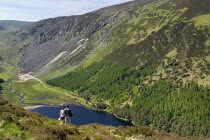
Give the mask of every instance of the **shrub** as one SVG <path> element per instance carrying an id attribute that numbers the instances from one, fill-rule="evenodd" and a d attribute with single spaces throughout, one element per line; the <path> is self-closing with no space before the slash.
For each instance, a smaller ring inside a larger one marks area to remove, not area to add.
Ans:
<path id="1" fill-rule="evenodd" d="M 98 109 L 106 109 L 107 107 L 105 103 L 98 103 L 97 106 Z"/>

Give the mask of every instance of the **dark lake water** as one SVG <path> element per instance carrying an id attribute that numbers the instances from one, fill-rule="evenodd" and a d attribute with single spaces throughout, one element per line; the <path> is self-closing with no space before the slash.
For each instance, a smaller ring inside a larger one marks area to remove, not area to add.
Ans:
<path id="1" fill-rule="evenodd" d="M 72 110 L 73 116 L 71 119 L 71 123 L 75 125 L 83 125 L 87 124 L 96 123 L 108 126 L 116 126 L 114 127 L 123 126 L 131 126 L 133 125 L 129 122 L 124 121 L 119 119 L 112 115 L 108 113 L 97 111 L 91 110 L 86 108 L 82 106 L 74 105 L 69 105 L 70 109 Z M 29 110 L 29 111 L 33 112 L 37 112 L 49 118 L 56 119 L 60 118 L 59 117 L 59 113 L 61 109 L 64 106 L 58 106 L 56 107 L 41 107 Z"/>

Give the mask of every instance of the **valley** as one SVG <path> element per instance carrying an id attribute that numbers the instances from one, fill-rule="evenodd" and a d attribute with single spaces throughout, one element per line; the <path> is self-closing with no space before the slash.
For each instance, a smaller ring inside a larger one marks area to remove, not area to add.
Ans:
<path id="1" fill-rule="evenodd" d="M 210 26 L 209 22 L 210 9 L 210 2 L 206 0 L 201 1 L 197 0 L 135 0 L 129 2 L 101 9 L 82 15 L 51 18 L 32 23 L 21 23 L 22 27 L 11 31 L 0 32 L 0 78 L 4 80 L 2 84 L 2 92 L 1 96 L 12 104 L 25 107 L 28 104 L 50 104 L 54 105 L 66 103 L 79 104 L 92 109 L 108 112 L 121 119 L 132 122 L 136 127 L 147 126 L 156 131 L 163 131 L 181 137 L 191 137 L 206 138 L 210 137 L 210 103 Z"/>

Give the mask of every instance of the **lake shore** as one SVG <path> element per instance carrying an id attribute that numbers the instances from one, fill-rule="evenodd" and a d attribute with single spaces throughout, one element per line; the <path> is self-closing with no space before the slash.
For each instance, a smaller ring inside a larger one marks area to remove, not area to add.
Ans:
<path id="1" fill-rule="evenodd" d="M 87 108 L 85 106 L 69 104 L 69 106 L 73 114 L 72 118 L 71 119 L 71 123 L 75 125 L 83 125 L 97 123 L 102 125 L 113 126 L 117 127 L 122 126 L 126 127 L 127 126 L 133 126 L 131 122 L 124 121 L 120 119 L 117 118 L 111 114 L 103 111 L 98 111 Z M 59 116 L 59 113 L 62 107 L 62 105 L 60 106 L 55 105 L 53 106 L 47 106 L 43 105 L 45 106 L 33 106 L 38 108 L 31 109 L 27 110 L 31 112 L 36 112 L 41 114 L 46 117 L 51 119 L 55 119 L 57 120 Z"/>
<path id="2" fill-rule="evenodd" d="M 66 106 L 68 104 L 76 105 L 80 106 L 84 106 L 76 102 L 71 102 L 73 103 L 67 103 L 53 104 L 45 103 L 38 105 L 34 104 L 33 106 L 33 104 L 26 106 L 22 107 L 26 110 L 29 110 L 41 107 L 53 107 L 62 106 Z"/>
<path id="3" fill-rule="evenodd" d="M 75 102 L 68 103 L 52 104 L 47 103 L 38 105 L 31 105 L 23 107 L 25 110 L 29 111 L 37 108 L 44 107 L 54 107 L 63 106 L 65 107 L 67 105 L 74 105 L 81 106 L 89 110 L 102 112 L 110 114 L 120 120 L 124 121 L 129 122 L 133 125 L 135 126 L 136 125 L 132 122 L 125 119 L 121 118 L 117 116 L 111 112 L 107 110 L 101 110 L 89 105 L 88 103 L 84 104 L 74 101 Z"/>
<path id="4" fill-rule="evenodd" d="M 77 106 L 82 106 L 88 109 L 92 109 L 91 110 L 103 112 L 111 114 L 117 118 L 124 121 L 129 121 L 123 118 L 118 117 L 117 115 L 112 113 L 109 109 L 103 110 L 99 109 L 95 107 L 94 107 L 93 103 L 89 102 L 88 102 L 82 98 L 75 95 L 72 95 L 66 92 L 55 89 L 51 87 L 50 88 L 46 86 L 46 85 L 43 81 L 39 79 L 34 76 L 30 75 L 32 74 L 30 73 L 27 74 L 20 75 L 18 76 L 20 81 L 21 82 L 25 82 L 32 79 L 35 80 L 36 80 L 41 83 L 44 88 L 50 90 L 54 91 L 59 92 L 72 99 L 69 103 L 68 100 L 66 103 L 54 104 L 45 103 L 41 104 L 34 104 L 34 105 L 32 104 L 28 106 L 27 105 L 23 107 L 24 109 L 28 110 L 35 109 L 41 107 L 48 107 L 65 106 L 66 104 L 79 105 Z"/>

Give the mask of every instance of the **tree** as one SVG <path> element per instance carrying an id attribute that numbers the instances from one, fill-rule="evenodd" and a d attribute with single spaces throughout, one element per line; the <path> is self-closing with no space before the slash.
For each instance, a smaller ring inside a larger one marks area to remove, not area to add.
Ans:
<path id="1" fill-rule="evenodd" d="M 4 83 L 5 81 L 4 80 L 0 78 L 0 83 Z"/>

